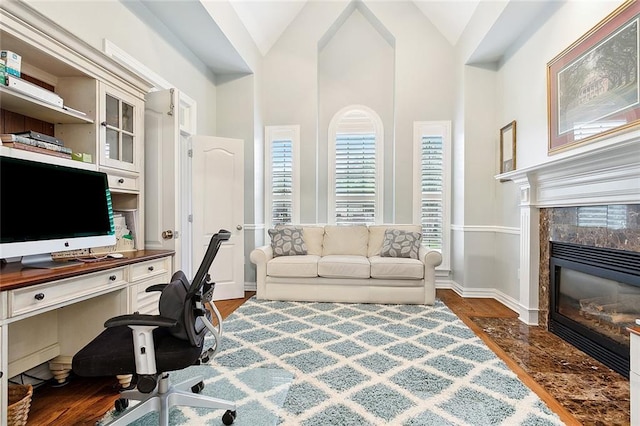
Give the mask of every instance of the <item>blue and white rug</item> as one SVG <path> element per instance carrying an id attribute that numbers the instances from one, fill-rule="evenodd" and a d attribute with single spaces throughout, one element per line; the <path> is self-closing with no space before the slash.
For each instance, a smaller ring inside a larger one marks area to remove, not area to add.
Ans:
<path id="1" fill-rule="evenodd" d="M 178 382 L 191 375 L 202 374 L 205 378 L 204 394 L 237 401 L 237 426 L 297 425 L 306 426 L 352 425 L 563 425 L 558 417 L 452 312 L 438 299 L 434 306 L 317 303 L 264 301 L 251 298 L 223 322 L 224 334 L 221 350 L 210 365 L 193 367 L 171 374 L 172 381 Z M 223 412 L 184 407 L 171 412 L 171 425 L 220 425 Z M 136 425 L 154 424 L 154 415 L 148 415 Z"/>

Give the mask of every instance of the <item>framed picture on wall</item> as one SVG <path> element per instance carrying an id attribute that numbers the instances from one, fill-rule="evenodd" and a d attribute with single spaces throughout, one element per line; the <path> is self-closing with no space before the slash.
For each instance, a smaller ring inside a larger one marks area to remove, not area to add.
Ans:
<path id="1" fill-rule="evenodd" d="M 623 4 L 587 33 L 547 64 L 549 141 L 548 152 L 552 154 L 629 128 L 640 122 L 640 110 L 638 34 L 640 11 L 640 2 L 632 0 Z"/>
<path id="2" fill-rule="evenodd" d="M 500 129 L 500 174 L 505 173 L 516 169 L 516 121 L 513 121 Z"/>

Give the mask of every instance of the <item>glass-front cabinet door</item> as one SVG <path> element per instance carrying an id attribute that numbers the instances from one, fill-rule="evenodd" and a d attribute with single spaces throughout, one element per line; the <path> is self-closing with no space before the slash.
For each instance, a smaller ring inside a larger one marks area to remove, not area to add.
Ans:
<path id="1" fill-rule="evenodd" d="M 139 172 L 140 170 L 142 136 L 141 131 L 141 115 L 143 111 L 143 103 L 134 97 L 106 85 L 101 85 L 100 96 L 101 101 L 100 142 L 100 165 L 131 171 Z"/>

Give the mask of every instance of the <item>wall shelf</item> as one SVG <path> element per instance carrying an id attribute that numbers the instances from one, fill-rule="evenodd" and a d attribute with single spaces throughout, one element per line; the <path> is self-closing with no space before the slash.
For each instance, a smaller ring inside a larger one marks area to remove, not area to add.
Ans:
<path id="1" fill-rule="evenodd" d="M 37 119 L 56 124 L 93 124 L 94 120 L 85 116 L 54 106 L 25 95 L 17 93 L 6 87 L 0 86 L 0 103 L 3 109 L 19 114 L 32 117 Z"/>

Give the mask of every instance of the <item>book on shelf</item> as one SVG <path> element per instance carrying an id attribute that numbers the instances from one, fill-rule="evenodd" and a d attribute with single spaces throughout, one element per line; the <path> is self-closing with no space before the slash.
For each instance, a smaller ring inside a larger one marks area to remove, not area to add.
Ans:
<path id="1" fill-rule="evenodd" d="M 57 151 L 52 150 L 28 144 L 19 142 L 3 142 L 2 145 L 7 147 L 12 148 L 33 152 L 45 154 L 59 157 L 69 159 L 71 159 L 71 154 L 63 152 Z"/>
<path id="2" fill-rule="evenodd" d="M 63 141 L 55 137 L 30 130 L 29 131 L 19 132 L 14 133 L 14 134 L 41 141 L 57 145 L 62 146 L 64 145 Z"/>
<path id="3" fill-rule="evenodd" d="M 73 153 L 71 148 L 34 139 L 24 136 L 17 134 L 0 134 L 0 140 L 2 143 L 9 142 L 21 143 L 30 145 L 49 150 L 61 152 L 68 154 Z"/>

